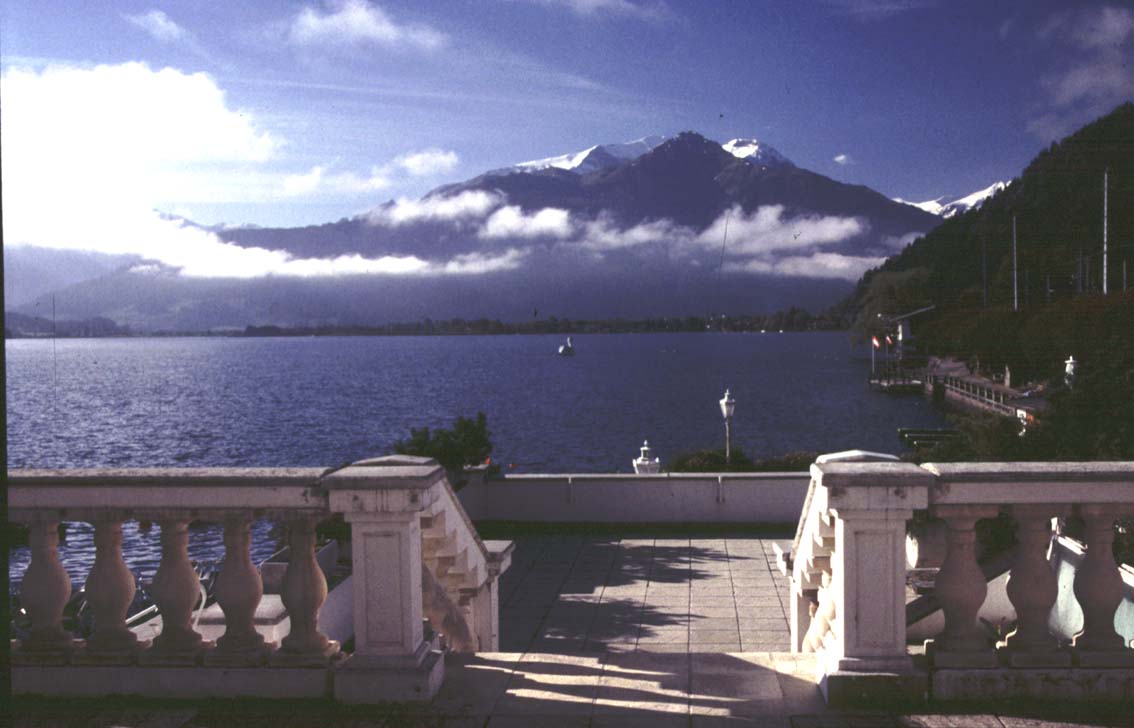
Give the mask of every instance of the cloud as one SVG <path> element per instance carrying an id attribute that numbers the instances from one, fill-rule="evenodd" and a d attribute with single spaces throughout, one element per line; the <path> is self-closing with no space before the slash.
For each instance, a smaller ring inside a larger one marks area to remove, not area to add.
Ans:
<path id="1" fill-rule="evenodd" d="M 456 152 L 435 148 L 432 148 L 403 156 L 394 161 L 397 165 L 413 176 L 428 176 L 450 172 L 459 164 L 459 158 Z"/>
<path id="2" fill-rule="evenodd" d="M 834 157 L 832 161 L 842 166 L 853 165 L 854 161 L 852 157 L 845 153 L 839 153 Z"/>
<path id="3" fill-rule="evenodd" d="M 853 256 L 826 252 L 816 252 L 806 256 L 790 256 L 774 260 L 752 259 L 745 261 L 725 263 L 724 270 L 728 272 L 756 273 L 783 276 L 814 278 L 829 278 L 856 281 L 867 271 L 880 265 L 886 258 L 880 257 Z"/>
<path id="4" fill-rule="evenodd" d="M 1104 6 L 1052 14 L 1036 33 L 1042 43 L 1064 50 L 1066 59 L 1059 66 L 1041 76 L 1039 84 L 1044 95 L 1044 103 L 1028 122 L 1029 131 L 1045 142 L 1063 137 L 1084 123 L 1105 113 L 1134 96 L 1134 15 L 1134 9 Z M 1050 53 L 1055 58 L 1062 54 Z"/>
<path id="5" fill-rule="evenodd" d="M 447 35 L 423 24 L 398 24 L 379 7 L 365 0 L 343 0 L 335 4 L 333 11 L 325 12 L 309 6 L 304 7 L 292 21 L 288 34 L 289 41 L 296 46 L 377 45 L 393 48 L 409 47 L 427 51 L 436 49 L 446 44 Z"/>
<path id="6" fill-rule="evenodd" d="M 9 68 L 0 78 L 5 97 L 0 142 L 4 150 L 3 203 L 5 244 L 135 255 L 185 276 L 250 278 L 267 275 L 307 276 L 357 274 L 420 275 L 477 274 L 516 265 L 522 255 L 516 251 L 430 262 L 413 256 L 294 258 L 285 251 L 237 245 L 223 241 L 212 233 L 154 212 L 160 201 L 275 199 L 282 195 L 296 196 L 361 194 L 385 187 L 388 165 L 372 167 L 369 176 L 317 166 L 302 174 L 285 175 L 262 168 L 277 159 L 286 142 L 260 126 L 253 114 L 228 107 L 224 93 L 209 76 L 131 63 L 80 68 L 55 65 L 36 70 Z M 482 193 L 484 198 L 466 198 L 455 205 L 487 208 L 499 204 L 496 197 Z"/>
<path id="7" fill-rule="evenodd" d="M 879 21 L 908 12 L 925 10 L 938 6 L 940 0 L 822 0 L 823 4 L 842 14 L 850 16 L 864 22 Z"/>
<path id="8" fill-rule="evenodd" d="M 660 0 L 649 2 L 630 0 L 527 0 L 530 2 L 550 7 L 562 7 L 568 9 L 579 17 L 594 18 L 606 16 L 616 16 L 644 20 L 655 21 L 672 17 L 672 12 L 668 5 Z"/>
<path id="9" fill-rule="evenodd" d="M 707 247 L 721 246 L 724 241 L 724 229 L 727 219 L 728 239 L 725 245 L 726 254 L 755 256 L 787 249 L 799 249 L 839 243 L 868 232 L 868 224 L 859 218 L 832 216 L 804 215 L 785 219 L 783 205 L 760 206 L 752 214 L 746 214 L 738 207 L 732 208 L 726 215 L 722 215 L 698 236 L 699 243 Z"/>
<path id="10" fill-rule="evenodd" d="M 157 41 L 168 43 L 173 43 L 184 40 L 190 37 L 187 31 L 171 19 L 162 10 L 152 9 L 144 13 L 133 15 L 122 15 L 126 20 L 146 32 Z"/>
<path id="11" fill-rule="evenodd" d="M 485 239 L 516 238 L 551 238 L 562 239 L 570 237 L 574 234 L 574 228 L 567 210 L 556 208 L 543 208 L 532 214 L 525 214 L 520 207 L 508 205 L 500 208 L 490 215 L 478 233 L 478 237 Z"/>
<path id="12" fill-rule="evenodd" d="M 254 114 L 229 108 L 224 93 L 206 73 L 187 74 L 171 68 L 154 70 L 139 62 L 82 68 L 54 65 L 38 70 L 12 68 L 3 72 L 4 118 L 0 130 L 4 152 L 4 204 L 7 241 L 12 242 L 12 231 L 30 234 L 37 223 L 66 209 L 132 206 L 144 212 L 165 201 L 187 203 L 197 190 L 207 191 L 211 184 L 275 159 L 286 142 L 260 127 Z M 84 239 L 86 222 L 78 218 L 73 222 L 76 243 Z"/>
<path id="13" fill-rule="evenodd" d="M 457 221 L 467 219 L 483 219 L 490 211 L 504 203 L 504 197 L 499 193 L 476 190 L 462 192 L 451 196 L 428 197 L 418 200 L 402 198 L 392 203 L 372 210 L 367 217 L 370 224 L 394 227 L 424 221 Z"/>
<path id="14" fill-rule="evenodd" d="M 510 248 L 502 253 L 496 255 L 476 252 L 456 256 L 451 260 L 439 266 L 440 272 L 453 275 L 477 275 L 516 269 L 527 255 L 527 251 L 514 248 Z"/>
<path id="15" fill-rule="evenodd" d="M 678 226 L 668 219 L 644 222 L 627 229 L 619 229 L 608 216 L 602 215 L 597 219 L 587 222 L 583 227 L 579 242 L 583 247 L 597 251 L 605 251 L 635 247 L 646 244 L 666 242 L 685 243 L 693 238 L 693 233 L 690 229 Z"/>
<path id="16" fill-rule="evenodd" d="M 390 186 L 391 182 L 381 167 L 372 167 L 370 175 L 364 178 L 351 172 L 328 174 L 325 166 L 316 166 L 306 173 L 284 176 L 281 193 L 290 197 L 310 196 L 315 194 L 328 192 L 341 196 L 351 196 L 378 191 Z"/>

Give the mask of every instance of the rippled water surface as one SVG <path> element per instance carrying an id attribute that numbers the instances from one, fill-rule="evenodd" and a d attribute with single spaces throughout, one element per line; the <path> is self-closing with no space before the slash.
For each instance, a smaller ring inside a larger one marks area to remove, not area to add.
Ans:
<path id="1" fill-rule="evenodd" d="M 493 459 L 513 472 L 627 472 L 645 437 L 664 463 L 679 452 L 723 445 L 724 429 L 717 403 L 727 386 L 737 401 L 732 444 L 755 458 L 797 450 L 837 451 L 853 447 L 898 452 L 897 426 L 945 426 L 942 416 L 921 396 L 891 397 L 866 390 L 869 356 L 850 348 L 846 333 L 768 334 L 574 335 L 576 357 L 555 356 L 561 336 L 288 338 L 195 338 L 6 341 L 9 467 L 184 466 L 330 466 L 386 452 L 413 427 L 449 425 L 455 416 L 486 412 L 495 447 Z M 156 568 L 157 532 L 139 535 L 131 524 L 126 537 L 126 552 L 143 555 L 133 565 L 146 574 Z M 81 580 L 87 568 L 80 555 L 90 544 L 89 526 L 75 525 L 68 534 L 66 559 L 73 576 Z M 193 557 L 214 560 L 222 554 L 218 530 L 193 533 Z M 26 554 L 12 553 L 12 578 L 18 579 Z"/>

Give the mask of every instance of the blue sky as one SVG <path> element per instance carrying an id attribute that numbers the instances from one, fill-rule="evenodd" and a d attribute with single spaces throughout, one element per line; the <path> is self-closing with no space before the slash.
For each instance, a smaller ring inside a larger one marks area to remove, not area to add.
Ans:
<path id="1" fill-rule="evenodd" d="M 78 3 L 60 0 L 0 0 L 6 219 L 14 207 L 41 216 L 99 188 L 205 223 L 308 224 L 354 215 L 388 199 L 411 197 L 489 169 L 609 142 L 693 129 L 719 141 L 750 136 L 769 143 L 802 167 L 912 201 L 961 195 L 1015 175 L 1045 145 L 1134 95 L 1134 10 L 1104 3 L 938 2 L 931 0 L 829 0 L 809 3 L 708 0 L 454 0 L 447 2 L 340 0 L 213 2 L 202 0 Z"/>

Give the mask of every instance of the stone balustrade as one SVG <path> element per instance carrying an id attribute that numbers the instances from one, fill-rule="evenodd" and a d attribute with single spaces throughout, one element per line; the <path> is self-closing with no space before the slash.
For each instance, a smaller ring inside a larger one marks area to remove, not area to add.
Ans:
<path id="1" fill-rule="evenodd" d="M 986 699 L 1006 696 L 1134 700 L 1134 649 L 1115 629 L 1115 614 L 1123 598 L 1123 582 L 1112 552 L 1115 518 L 1134 514 L 1134 463 L 990 463 L 914 465 L 858 451 L 821 457 L 811 468 L 812 480 L 792 550 L 792 650 L 818 653 L 818 679 L 830 701 L 836 703 L 901 692 L 916 700 L 930 691 L 935 699 Z M 946 550 L 933 589 L 944 617 L 944 629 L 925 645 L 925 656 L 906 639 L 907 578 L 905 553 L 906 525 L 917 510 L 945 522 Z M 999 639 L 976 615 L 986 597 L 986 578 L 977 561 L 976 523 L 1002 514 L 1015 523 L 1015 541 L 1006 593 L 1015 611 L 1015 630 Z M 1069 645 L 1061 644 L 1048 628 L 1059 591 L 1049 555 L 1057 519 L 1069 516 L 1082 520 L 1085 555 L 1074 577 L 1074 596 L 1083 612 L 1083 627 Z"/>
<path id="2" fill-rule="evenodd" d="M 9 520 L 28 525 L 31 559 L 21 582 L 20 598 L 32 626 L 25 640 L 12 644 L 13 692 L 55 695 L 139 694 L 168 697 L 233 696 L 334 697 L 340 701 L 427 700 L 439 689 L 444 672 L 436 634 L 426 636 L 423 627 L 422 515 L 449 514 L 450 537 L 481 545 L 482 566 L 464 586 L 489 597 L 479 616 L 482 631 L 495 632 L 485 621 L 496 618 L 495 581 L 507 564 L 507 548 L 485 549 L 446 482 L 444 471 L 433 460 L 396 456 L 358 462 L 337 470 L 258 468 L 15 470 L 8 473 Z M 319 630 L 319 612 L 329 592 L 326 578 L 316 559 L 316 523 L 341 513 L 352 529 L 352 572 L 341 586 L 352 590 L 353 651 L 349 653 Z M 279 596 L 290 620 L 290 630 L 278 644 L 267 642 L 254 625 L 263 594 L 262 579 L 250 556 L 252 520 L 264 516 L 285 524 L 290 555 Z M 125 622 L 137 586 L 122 553 L 122 524 L 130 519 L 158 523 L 162 558 L 148 590 L 161 615 L 160 633 L 152 640 L 140 640 Z M 85 521 L 94 525 L 95 560 L 86 580 L 85 599 L 94 618 L 91 634 L 80 641 L 63 628 L 63 612 L 72 588 L 58 555 L 58 525 L 64 521 Z M 191 521 L 223 523 L 225 555 L 215 582 L 215 598 L 224 616 L 225 632 L 216 642 L 204 640 L 192 623 L 202 589 L 188 551 L 188 528 Z"/>

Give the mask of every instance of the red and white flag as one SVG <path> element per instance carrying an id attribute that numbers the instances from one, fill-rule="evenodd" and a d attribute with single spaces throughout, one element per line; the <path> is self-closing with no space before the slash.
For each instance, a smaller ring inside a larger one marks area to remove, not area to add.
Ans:
<path id="1" fill-rule="evenodd" d="M 887 345 L 891 345 L 892 346 L 894 342 L 893 341 L 891 337 L 892 336 L 887 335 L 885 338 L 886 342 Z"/>
<path id="2" fill-rule="evenodd" d="M 872 336 L 872 341 L 873 347 L 878 350 L 881 346 L 881 345 L 877 336 Z"/>

